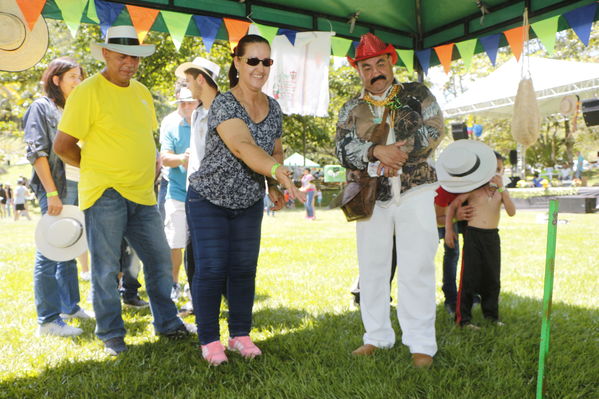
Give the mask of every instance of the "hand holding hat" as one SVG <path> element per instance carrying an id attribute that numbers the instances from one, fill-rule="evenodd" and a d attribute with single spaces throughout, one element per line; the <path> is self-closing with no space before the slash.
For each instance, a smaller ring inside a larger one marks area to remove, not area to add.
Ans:
<path id="1" fill-rule="evenodd" d="M 64 205 L 60 214 L 56 216 L 52 216 L 48 214 L 43 215 L 36 228 L 35 237 L 37 249 L 47 258 L 56 261 L 65 261 L 73 259 L 82 254 L 87 250 L 87 242 L 86 238 L 84 216 L 77 206 L 69 205 Z"/>

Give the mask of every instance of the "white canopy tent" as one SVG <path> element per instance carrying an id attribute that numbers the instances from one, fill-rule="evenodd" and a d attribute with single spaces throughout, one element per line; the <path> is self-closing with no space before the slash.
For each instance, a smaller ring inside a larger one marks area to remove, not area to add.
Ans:
<path id="1" fill-rule="evenodd" d="M 541 114 L 545 116 L 558 113 L 560 102 L 564 96 L 573 94 L 577 95 L 582 99 L 599 97 L 599 66 L 595 63 L 587 63 L 549 59 L 537 57 L 528 57 L 529 67 Z M 487 77 L 474 82 L 471 89 L 442 106 L 446 118 L 452 118 L 469 114 L 473 114 L 493 118 L 511 118 L 515 96 L 521 77 L 521 64 L 512 58 Z"/>
<path id="2" fill-rule="evenodd" d="M 294 153 L 289 157 L 284 160 L 284 165 L 289 166 L 316 167 L 320 167 L 320 165 L 298 153 Z"/>

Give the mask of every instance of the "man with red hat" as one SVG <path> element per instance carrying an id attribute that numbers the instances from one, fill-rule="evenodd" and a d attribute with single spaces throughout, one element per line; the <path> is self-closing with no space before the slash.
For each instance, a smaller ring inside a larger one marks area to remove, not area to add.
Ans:
<path id="1" fill-rule="evenodd" d="M 378 185 L 371 215 L 358 220 L 356 225 L 361 297 L 360 303 L 363 323 L 366 331 L 363 338 L 364 344 L 354 351 L 353 355 L 370 355 L 380 348 L 391 348 L 395 342 L 395 333 L 390 323 L 389 284 L 394 233 L 397 246 L 397 313 L 402 333 L 402 343 L 409 347 L 415 367 L 429 367 L 437 350 L 435 331 L 435 272 L 434 259 L 438 242 L 433 200 L 436 186 L 436 172 L 427 160 L 443 137 L 442 113 L 434 97 L 421 82 L 398 83 L 393 76 L 393 68 L 398 56 L 392 45 L 387 45 L 375 35 L 369 33 L 362 36 L 354 59 L 348 57 L 349 62 L 358 72 L 363 84 L 363 90 L 343 106 L 339 114 L 336 138 L 336 153 L 341 162 L 349 171 L 350 175 L 378 177 Z"/>

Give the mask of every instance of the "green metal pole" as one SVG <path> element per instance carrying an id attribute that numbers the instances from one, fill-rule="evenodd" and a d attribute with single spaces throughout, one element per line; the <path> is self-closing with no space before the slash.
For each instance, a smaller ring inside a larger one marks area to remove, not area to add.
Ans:
<path id="1" fill-rule="evenodd" d="M 555 260 L 557 227 L 559 204 L 559 200 L 551 200 L 549 207 L 546 258 L 546 263 L 544 285 L 544 291 L 542 321 L 540 347 L 537 386 L 536 399 L 543 399 L 544 390 L 544 373 L 546 358 L 549 351 L 551 311 L 553 288 Z"/>

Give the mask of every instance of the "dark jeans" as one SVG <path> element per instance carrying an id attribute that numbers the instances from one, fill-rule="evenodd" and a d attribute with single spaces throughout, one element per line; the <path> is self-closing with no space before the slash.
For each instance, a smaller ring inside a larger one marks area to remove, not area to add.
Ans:
<path id="1" fill-rule="evenodd" d="M 498 304 L 500 289 L 500 241 L 498 229 L 482 229 L 471 227 L 467 227 L 464 237 L 463 269 L 459 311 L 457 315 L 458 322 L 462 325 L 469 323 L 471 319 L 471 311 L 474 297 L 476 293 L 480 294 L 482 312 L 486 319 L 499 320 Z"/>
<path id="2" fill-rule="evenodd" d="M 445 298 L 445 304 L 455 305 L 457 300 L 456 275 L 457 265 L 459 257 L 459 237 L 455 240 L 455 244 L 454 248 L 450 248 L 444 242 L 443 271 L 442 288 Z M 439 238 L 444 240 L 445 234 L 445 227 L 438 227 Z M 457 224 L 454 224 L 453 228 L 456 233 L 459 233 Z"/>
<path id="3" fill-rule="evenodd" d="M 165 220 L 165 203 L 166 197 L 169 181 L 164 178 L 165 177 L 160 177 L 159 192 L 158 190 L 157 203 L 158 208 L 163 224 Z"/>
<path id="4" fill-rule="evenodd" d="M 263 201 L 259 200 L 249 208 L 241 209 L 229 209 L 212 204 L 189 186 L 187 195 L 186 212 L 194 255 L 195 267 L 192 284 L 192 297 L 200 344 L 204 345 L 220 339 L 219 320 L 221 297 L 227 293 L 229 312 L 228 320 L 230 337 L 244 336 L 249 335 L 252 323 L 252 312 L 255 290 L 255 277 L 260 244 L 261 226 L 263 214 Z"/>

